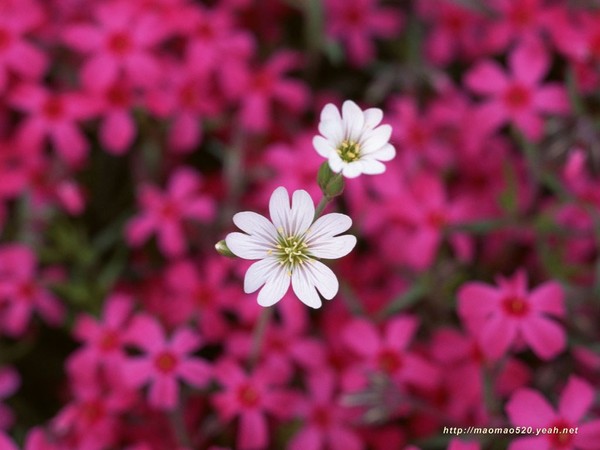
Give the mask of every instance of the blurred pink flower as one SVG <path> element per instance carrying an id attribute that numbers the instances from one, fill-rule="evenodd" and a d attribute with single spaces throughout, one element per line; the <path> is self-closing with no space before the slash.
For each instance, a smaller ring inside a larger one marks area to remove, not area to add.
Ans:
<path id="1" fill-rule="evenodd" d="M 585 422 L 584 418 L 594 403 L 595 388 L 579 377 L 571 375 L 561 393 L 556 411 L 539 392 L 526 388 L 517 391 L 506 405 L 506 411 L 512 425 L 520 427 L 531 427 L 536 431 L 542 428 L 551 429 L 552 433 L 513 439 L 507 450 L 573 450 L 577 449 L 586 450 L 596 450 L 600 441 L 600 419 Z M 577 428 L 577 433 L 563 432 L 565 429 Z"/>
<path id="2" fill-rule="evenodd" d="M 213 200 L 200 192 L 201 178 L 197 172 L 188 168 L 178 168 L 170 177 L 166 192 L 161 192 L 157 187 L 143 183 L 138 192 L 138 200 L 143 211 L 128 222 L 126 229 L 126 237 L 129 244 L 133 246 L 139 246 L 149 238 L 151 234 L 156 233 L 158 238 L 158 247 L 165 256 L 170 257 L 180 256 L 185 252 L 186 246 L 183 225 L 185 219 L 191 219 L 201 222 L 205 222 L 211 219 L 215 212 Z"/>
<path id="3" fill-rule="evenodd" d="M 301 402 L 298 412 L 304 423 L 300 429 L 291 439 L 287 447 L 290 450 L 318 450 L 322 449 L 337 450 L 360 450 L 364 448 L 364 444 L 353 426 L 351 425 L 349 411 L 341 405 L 336 393 L 336 381 L 334 375 L 329 372 L 315 372 L 307 375 L 308 397 Z"/>
<path id="4" fill-rule="evenodd" d="M 257 67 L 245 72 L 244 79 L 240 80 L 243 95 L 240 99 L 240 122 L 245 129 L 254 132 L 265 132 L 271 125 L 276 114 L 275 107 L 277 103 L 296 114 L 303 111 L 307 105 L 310 95 L 308 88 L 298 79 L 285 77 L 286 72 L 299 68 L 301 61 L 298 54 L 288 51 L 282 51 L 275 54 L 262 66 Z"/>
<path id="5" fill-rule="evenodd" d="M 536 355 L 545 360 L 553 359 L 566 348 L 566 338 L 564 329 L 549 317 L 562 318 L 565 314 L 563 302 L 564 294 L 561 285 L 554 281 L 548 281 L 529 292 L 527 286 L 527 278 L 524 271 L 519 271 L 511 278 L 498 277 L 496 287 L 479 282 L 468 282 L 461 287 L 458 293 L 458 312 L 462 320 L 473 333 L 479 342 L 483 352 L 490 358 L 497 359 L 516 346 L 522 340 L 531 348 Z"/>
<path id="6" fill-rule="evenodd" d="M 457 438 L 453 438 L 448 445 L 447 450 L 481 450 L 481 444 L 477 441 L 465 441 L 461 439 Z"/>
<path id="7" fill-rule="evenodd" d="M 9 103 L 16 109 L 25 113 L 27 117 L 18 125 L 16 141 L 27 147 L 38 149 L 43 148 L 44 138 L 48 137 L 58 153 L 68 164 L 74 167 L 79 167 L 85 162 L 89 148 L 88 141 L 77 123 L 92 117 L 94 109 L 90 101 L 78 93 L 70 92 L 54 92 L 40 86 L 28 84 L 23 84 L 12 90 L 9 96 Z"/>
<path id="8" fill-rule="evenodd" d="M 0 95 L 6 91 L 9 85 L 10 75 L 15 74 L 23 79 L 22 81 L 31 81 L 39 79 L 45 73 L 48 63 L 48 59 L 46 55 L 27 40 L 25 35 L 36 28 L 39 24 L 41 17 L 37 5 L 22 1 L 18 8 L 8 8 L 0 11 Z"/>
<path id="9" fill-rule="evenodd" d="M 52 293 L 43 286 L 37 266 L 37 256 L 31 249 L 21 244 L 14 244 L 0 246 L 0 302 L 2 314 L 0 316 L 0 329 L 4 334 L 18 338 L 26 332 L 35 310 L 48 324 L 56 326 L 62 323 L 65 311 L 63 305 L 56 299 Z"/>
<path id="10" fill-rule="evenodd" d="M 208 363 L 200 358 L 191 355 L 202 346 L 202 341 L 199 335 L 187 327 L 180 327 L 175 330 L 170 338 L 166 337 L 163 329 L 157 320 L 148 314 L 139 314 L 132 321 L 127 331 L 127 342 L 138 348 L 145 354 L 141 356 L 131 357 L 122 365 L 124 377 L 133 387 L 140 387 L 149 383 L 148 401 L 151 406 L 166 410 L 172 410 L 178 405 L 179 399 L 178 378 L 195 387 L 205 387 L 211 379 L 211 369 Z"/>
<path id="11" fill-rule="evenodd" d="M 541 116 L 545 114 L 566 114 L 570 109 L 566 89 L 559 83 L 541 84 L 550 67 L 550 56 L 542 43 L 537 40 L 532 40 L 520 44 L 517 48 L 510 53 L 508 61 L 511 74 L 507 74 L 495 61 L 487 60 L 479 62 L 466 74 L 465 85 L 474 92 L 485 97 L 485 103 L 480 107 L 479 114 L 485 118 L 494 118 L 497 128 L 509 122 L 514 124 L 531 140 L 537 141 L 543 136 L 544 122 Z"/>
<path id="12" fill-rule="evenodd" d="M 282 381 L 265 366 L 259 366 L 249 375 L 236 363 L 230 360 L 221 360 L 215 367 L 215 377 L 218 383 L 223 387 L 223 391 L 213 395 L 212 399 L 221 419 L 226 423 L 236 417 L 240 417 L 235 448 L 241 450 L 250 450 L 262 448 L 269 448 L 269 438 L 267 413 L 279 419 L 289 418 L 296 411 L 298 403 L 297 395 L 280 387 Z"/>
<path id="13" fill-rule="evenodd" d="M 14 424 L 14 416 L 10 408 L 2 403 L 2 401 L 15 393 L 20 388 L 20 378 L 18 372 L 13 368 L 9 366 L 0 367 L 0 430 L 7 430 Z"/>
<path id="14" fill-rule="evenodd" d="M 166 36 L 166 29 L 160 17 L 147 11 L 140 11 L 133 2 L 122 0 L 106 3 L 98 3 L 93 10 L 95 23 L 85 23 L 74 24 L 62 30 L 64 42 L 74 50 L 89 55 L 81 70 L 81 79 L 84 86 L 91 88 L 105 88 L 117 81 L 123 75 L 136 86 L 147 87 L 154 85 L 159 80 L 161 73 L 161 65 L 154 49 Z"/>
<path id="15" fill-rule="evenodd" d="M 399 36 L 403 25 L 404 19 L 398 9 L 380 6 L 378 0 L 326 0 L 325 4 L 326 18 L 326 32 L 332 38 L 342 41 L 347 48 L 347 56 L 351 63 L 357 66 L 362 66 L 372 61 L 375 56 L 374 38 L 391 38 L 395 36 Z"/>
<path id="16" fill-rule="evenodd" d="M 6 433 L 1 430 L 0 431 L 0 448 L 3 450 L 19 450 L 15 443 L 12 440 Z"/>
<path id="17" fill-rule="evenodd" d="M 439 380 L 439 374 L 436 367 L 420 356 L 408 349 L 416 333 L 419 324 L 417 318 L 407 315 L 398 315 L 386 322 L 384 331 L 380 332 L 374 324 L 365 319 L 354 319 L 344 327 L 342 337 L 347 346 L 361 358 L 358 362 L 357 369 L 366 375 L 370 372 L 380 372 L 390 377 L 394 381 L 402 386 L 409 385 L 427 389 L 435 388 Z"/>

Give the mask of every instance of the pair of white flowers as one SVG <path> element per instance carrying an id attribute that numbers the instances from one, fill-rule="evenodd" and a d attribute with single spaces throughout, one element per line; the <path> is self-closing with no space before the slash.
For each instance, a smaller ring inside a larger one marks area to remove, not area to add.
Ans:
<path id="1" fill-rule="evenodd" d="M 270 220 L 254 212 L 239 212 L 233 218 L 235 225 L 245 233 L 233 232 L 226 237 L 226 245 L 233 254 L 244 259 L 258 260 L 247 270 L 244 281 L 244 291 L 251 294 L 263 286 L 258 295 L 258 303 L 263 306 L 271 306 L 280 300 L 287 292 L 291 283 L 294 292 L 301 301 L 310 307 L 319 308 L 322 304 L 319 293 L 326 299 L 332 299 L 338 292 L 339 284 L 335 274 L 319 259 L 336 259 L 346 255 L 356 246 L 356 238 L 351 235 L 339 235 L 351 228 L 352 220 L 347 215 L 336 213 L 327 214 L 314 220 L 315 206 L 309 194 L 304 189 L 293 192 L 291 206 L 288 191 L 283 187 L 278 187 L 272 194 L 269 205 Z M 341 112 L 332 104 L 326 105 L 321 113 L 319 128 L 321 135 L 314 138 L 313 144 L 317 152 L 327 160 L 332 171 L 351 179 L 362 174 L 378 174 L 385 171 L 384 161 L 390 161 L 395 155 L 395 149 L 389 142 L 392 128 L 388 125 L 379 125 L 384 115 L 380 109 L 372 108 L 362 111 L 353 101 L 345 101 Z"/>

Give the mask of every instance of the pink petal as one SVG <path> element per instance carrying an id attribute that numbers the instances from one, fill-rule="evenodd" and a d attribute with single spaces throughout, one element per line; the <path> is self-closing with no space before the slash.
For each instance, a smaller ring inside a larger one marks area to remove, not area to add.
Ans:
<path id="1" fill-rule="evenodd" d="M 134 317 L 126 333 L 126 340 L 131 343 L 148 352 L 155 353 L 165 348 L 165 338 L 163 329 L 157 320 L 150 316 L 145 314 L 141 314 Z"/>
<path id="2" fill-rule="evenodd" d="M 167 376 L 157 376 L 150 387 L 149 394 L 149 403 L 152 405 L 162 409 L 172 410 L 177 406 L 178 400 L 179 390 L 177 382 L 173 377 Z"/>
<path id="3" fill-rule="evenodd" d="M 387 326 L 385 336 L 385 342 L 393 348 L 403 350 L 407 348 L 416 332 L 420 322 L 415 317 L 407 316 L 402 316 L 390 320 Z"/>
<path id="4" fill-rule="evenodd" d="M 100 139 L 110 153 L 117 155 L 121 155 L 125 153 L 132 144 L 136 134 L 136 127 L 135 123 L 129 114 L 125 110 L 108 114 L 102 123 L 100 129 Z"/>
<path id="5" fill-rule="evenodd" d="M 288 445 L 289 450 L 322 450 L 323 438 L 322 434 L 317 427 L 310 425 L 306 425 L 291 439 Z"/>
<path id="6" fill-rule="evenodd" d="M 172 257 L 176 257 L 182 255 L 185 251 L 186 246 L 182 228 L 178 223 L 170 220 L 169 220 L 162 223 L 158 231 L 158 245 L 165 256 Z"/>
<path id="7" fill-rule="evenodd" d="M 550 446 L 549 441 L 546 436 L 533 436 L 529 437 L 517 438 L 510 443 L 508 450 L 550 450 Z"/>
<path id="8" fill-rule="evenodd" d="M 153 375 L 155 369 L 149 360 L 144 358 L 130 358 L 123 363 L 121 368 L 124 379 L 128 385 L 137 388 L 145 384 Z"/>
<path id="9" fill-rule="evenodd" d="M 375 354 L 381 346 L 380 338 L 374 325 L 369 321 L 360 319 L 356 319 L 348 324 L 343 330 L 342 339 L 353 351 L 364 357 L 368 357 Z"/>
<path id="10" fill-rule="evenodd" d="M 480 63 L 468 72 L 464 81 L 466 86 L 473 91 L 479 94 L 492 95 L 501 93 L 507 86 L 508 82 L 504 71 L 498 63 L 491 61 L 485 61 Z"/>
<path id="11" fill-rule="evenodd" d="M 538 287 L 529 294 L 529 300 L 531 304 L 536 310 L 557 316 L 558 317 L 564 317 L 565 312 L 564 307 L 564 292 L 560 283 L 552 281 L 550 281 Z"/>
<path id="12" fill-rule="evenodd" d="M 517 126 L 523 133 L 527 138 L 535 142 L 539 141 L 543 135 L 544 127 L 544 121 L 537 115 L 531 111 L 524 111 L 514 115 L 512 119 Z"/>
<path id="13" fill-rule="evenodd" d="M 182 200 L 196 193 L 200 186 L 200 175 L 194 170 L 186 167 L 177 170 L 171 178 L 169 182 L 168 190 L 170 195 L 175 199 Z"/>
<path id="14" fill-rule="evenodd" d="M 202 132 L 201 131 L 200 117 L 196 115 L 185 113 L 183 113 L 176 116 L 169 132 L 169 145 L 176 151 L 180 153 L 186 153 L 191 151 L 200 144 Z"/>
<path id="15" fill-rule="evenodd" d="M 528 388 L 525 388 L 518 391 L 511 397 L 506 406 L 506 411 L 511 422 L 515 426 L 547 427 L 556 417 L 555 412 L 543 396 L 538 392 Z"/>
<path id="16" fill-rule="evenodd" d="M 541 87 L 534 93 L 533 100 L 534 107 L 540 112 L 552 114 L 564 114 L 570 112 L 570 106 L 568 96 L 566 90 L 562 85 L 554 84 L 548 84 Z"/>
<path id="17" fill-rule="evenodd" d="M 504 355 L 507 351 L 509 347 L 514 341 L 516 337 L 517 328 L 514 322 L 497 315 L 487 320 L 483 326 L 479 338 L 481 348 L 491 359 L 496 359 Z"/>
<path id="18" fill-rule="evenodd" d="M 126 63 L 126 73 L 134 84 L 143 87 L 152 87 L 160 80 L 161 72 L 161 68 L 156 59 L 145 53 L 138 53 L 129 57 Z"/>
<path id="19" fill-rule="evenodd" d="M 595 420 L 590 422 L 583 424 L 579 426 L 578 434 L 574 437 L 574 444 L 575 448 L 585 450 L 596 450 L 600 441 L 600 420 Z"/>
<path id="20" fill-rule="evenodd" d="M 64 32 L 62 37 L 64 42 L 70 47 L 81 52 L 91 52 L 99 48 L 103 41 L 103 34 L 95 27 L 87 25 L 78 25 L 67 28 Z"/>
<path id="21" fill-rule="evenodd" d="M 131 246 L 139 246 L 148 239 L 155 229 L 155 221 L 145 215 L 135 217 L 128 222 L 125 233 L 127 241 Z"/>
<path id="22" fill-rule="evenodd" d="M 406 354 L 403 358 L 403 362 L 404 366 L 400 369 L 402 378 L 416 386 L 426 389 L 432 389 L 436 387 L 439 382 L 440 374 L 435 366 L 430 363 L 425 359 L 416 355 Z"/>
<path id="23" fill-rule="evenodd" d="M 211 380 L 211 370 L 209 364 L 197 358 L 192 359 L 188 359 L 182 362 L 178 370 L 178 373 L 187 383 L 196 387 L 204 387 Z"/>
<path id="24" fill-rule="evenodd" d="M 523 44 L 517 47 L 509 56 L 509 65 L 516 80 L 520 81 L 527 85 L 533 85 L 538 83 L 544 76 L 547 72 L 549 67 L 549 56 L 542 44 L 536 42 Z"/>
<path id="25" fill-rule="evenodd" d="M 561 395 L 559 403 L 558 410 L 561 416 L 570 422 L 574 424 L 579 422 L 590 408 L 594 400 L 595 394 L 594 389 L 586 382 L 575 376 L 570 376 L 568 382 Z"/>
<path id="26" fill-rule="evenodd" d="M 83 85 L 94 90 L 100 90 L 108 88 L 118 77 L 118 71 L 119 67 L 117 62 L 111 57 L 107 55 L 101 54 L 92 57 L 83 65 L 80 75 Z"/>
<path id="27" fill-rule="evenodd" d="M 549 319 L 534 316 L 523 321 L 521 328 L 522 333 L 525 340 L 539 357 L 546 360 L 552 359 L 564 350 L 566 346 L 566 338 L 564 329 L 553 321 Z"/>
<path id="28" fill-rule="evenodd" d="M 87 156 L 89 148 L 89 145 L 84 135 L 74 123 L 63 123 L 61 124 L 56 124 L 52 130 L 52 137 L 57 151 L 68 164 L 73 167 L 80 166 L 85 160 Z"/>
<path id="29" fill-rule="evenodd" d="M 237 444 L 237 448 L 241 450 L 249 450 L 267 448 L 268 442 L 268 432 L 266 420 L 262 413 L 262 412 L 255 410 L 243 412 L 240 417 Z"/>
<path id="30" fill-rule="evenodd" d="M 357 435 L 357 434 L 353 432 L 346 428 L 339 426 L 335 426 L 330 432 L 330 440 L 332 447 L 335 445 L 335 448 L 339 449 L 350 450 L 360 450 L 364 448 L 363 443 Z"/>
<path id="31" fill-rule="evenodd" d="M 215 214 L 215 207 L 211 197 L 204 197 L 199 197 L 192 201 L 188 202 L 185 206 L 184 214 L 186 218 L 196 219 L 201 222 L 206 222 L 213 218 Z"/>
<path id="32" fill-rule="evenodd" d="M 458 312 L 461 317 L 475 318 L 478 320 L 482 320 L 491 314 L 496 309 L 500 294 L 496 288 L 480 282 L 469 282 L 461 287 L 458 292 Z"/>
<path id="33" fill-rule="evenodd" d="M 169 347 L 175 352 L 179 354 L 184 354 L 191 353 L 195 351 L 200 347 L 201 343 L 201 339 L 199 335 L 195 332 L 188 328 L 181 328 L 176 331 L 171 340 Z"/>
<path id="34" fill-rule="evenodd" d="M 43 52 L 35 47 L 25 42 L 18 42 L 13 46 L 9 55 L 7 55 L 7 62 L 14 71 L 27 78 L 32 79 L 36 79 L 42 76 L 46 70 L 48 64 L 48 60 Z"/>

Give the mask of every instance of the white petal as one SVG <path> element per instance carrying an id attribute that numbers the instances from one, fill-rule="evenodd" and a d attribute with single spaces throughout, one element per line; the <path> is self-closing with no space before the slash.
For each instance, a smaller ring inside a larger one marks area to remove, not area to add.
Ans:
<path id="1" fill-rule="evenodd" d="M 268 257 L 251 265 L 246 272 L 244 280 L 244 292 L 249 294 L 254 292 L 264 284 L 266 283 L 268 279 L 278 272 L 279 267 L 279 263 L 275 257 Z"/>
<path id="2" fill-rule="evenodd" d="M 350 100 L 348 100 L 343 103 L 342 110 L 342 115 L 345 128 L 345 137 L 350 140 L 358 141 L 364 126 L 364 116 L 362 111 L 358 105 Z"/>
<path id="3" fill-rule="evenodd" d="M 314 244 L 318 243 L 319 240 L 325 240 L 331 237 L 347 231 L 352 226 L 352 219 L 347 215 L 339 213 L 331 213 L 322 216 L 315 221 L 308 231 L 306 242 L 309 247 Z"/>
<path id="4" fill-rule="evenodd" d="M 335 148 L 331 141 L 328 140 L 321 136 L 315 136 L 313 139 L 313 145 L 318 154 L 324 158 L 328 158 L 331 152 L 336 152 Z"/>
<path id="5" fill-rule="evenodd" d="M 380 161 L 390 161 L 395 157 L 396 153 L 395 148 L 391 144 L 387 144 L 375 152 L 369 155 L 369 157 L 376 159 Z"/>
<path id="6" fill-rule="evenodd" d="M 369 132 L 364 134 L 363 142 L 362 140 L 361 145 L 361 154 L 368 154 L 378 150 L 382 147 L 388 143 L 391 135 L 391 126 L 387 125 L 382 125 L 373 130 Z"/>
<path id="7" fill-rule="evenodd" d="M 329 120 L 327 121 L 321 121 L 318 128 L 320 133 L 332 143 L 332 145 L 336 145 L 340 143 L 344 140 L 345 136 L 345 132 L 343 122 L 338 120 Z"/>
<path id="8" fill-rule="evenodd" d="M 271 306 L 279 301 L 284 296 L 288 289 L 290 284 L 290 279 L 291 277 L 284 267 L 278 264 L 277 270 L 271 278 L 266 283 L 259 293 L 257 300 L 260 305 L 266 307 Z"/>
<path id="9" fill-rule="evenodd" d="M 355 236 L 351 235 L 344 235 L 342 236 L 332 237 L 325 241 L 321 241 L 318 243 L 309 247 L 311 255 L 312 255 L 318 258 L 331 259 L 335 259 L 340 258 L 348 254 L 355 247 L 357 240 Z"/>
<path id="10" fill-rule="evenodd" d="M 314 202 L 306 190 L 296 190 L 293 195 L 291 212 L 289 220 L 289 225 L 290 235 L 297 236 L 304 234 L 311 224 L 314 218 L 315 212 Z"/>
<path id="11" fill-rule="evenodd" d="M 329 155 L 328 163 L 329 162 L 330 167 L 333 172 L 338 173 L 342 171 L 343 169 L 347 164 L 340 157 L 337 153 L 338 152 L 334 152 Z"/>
<path id="12" fill-rule="evenodd" d="M 339 287 L 338 281 L 335 275 L 331 269 L 319 261 L 314 260 L 304 264 L 303 270 L 306 270 L 311 275 L 312 282 L 324 298 L 330 300 L 337 294 Z"/>
<path id="13" fill-rule="evenodd" d="M 303 303 L 312 308 L 318 308 L 323 305 L 314 285 L 310 272 L 303 267 L 298 267 L 292 275 L 292 286 L 295 294 Z"/>
<path id="14" fill-rule="evenodd" d="M 228 234 L 225 239 L 227 246 L 231 251 L 233 253 L 240 258 L 252 260 L 265 258 L 267 255 L 267 251 L 272 247 L 262 240 L 262 239 L 237 232 L 233 232 Z"/>
<path id="15" fill-rule="evenodd" d="M 365 120 L 365 127 L 373 129 L 380 123 L 383 117 L 383 111 L 378 108 L 369 108 L 363 112 Z"/>
<path id="16" fill-rule="evenodd" d="M 287 191 L 284 187 L 278 187 L 272 194 L 270 199 L 269 206 L 270 216 L 273 223 L 277 230 L 283 229 L 287 234 L 288 230 L 286 229 L 290 212 L 289 195 Z"/>
<path id="17" fill-rule="evenodd" d="M 320 115 L 320 121 L 336 120 L 341 122 L 341 117 L 338 108 L 334 105 L 330 103 L 326 105 L 325 106 Z"/>
<path id="18" fill-rule="evenodd" d="M 258 237 L 265 241 L 267 243 L 276 243 L 277 237 L 277 232 L 274 225 L 269 220 L 257 213 L 248 211 L 249 212 L 241 212 L 234 215 L 233 220 L 234 224 L 243 231 L 250 235 Z"/>
<path id="19" fill-rule="evenodd" d="M 344 176 L 348 178 L 355 178 L 359 176 L 362 172 L 362 164 L 360 160 L 356 161 L 346 164 L 344 168 L 343 169 L 343 176 Z"/>
<path id="20" fill-rule="evenodd" d="M 384 172 L 386 168 L 383 163 L 374 159 L 362 159 L 363 173 L 371 175 L 380 174 Z"/>

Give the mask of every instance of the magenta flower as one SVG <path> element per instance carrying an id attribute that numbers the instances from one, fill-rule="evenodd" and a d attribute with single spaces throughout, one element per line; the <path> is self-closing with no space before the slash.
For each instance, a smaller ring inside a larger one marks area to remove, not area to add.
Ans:
<path id="1" fill-rule="evenodd" d="M 9 102 L 16 109 L 25 113 L 26 117 L 20 124 L 17 131 L 17 140 L 27 147 L 42 148 L 45 137 L 49 138 L 59 155 L 71 166 L 80 166 L 86 159 L 89 147 L 86 137 L 77 123 L 91 117 L 93 113 L 93 108 L 90 102 L 80 94 L 63 92 L 59 93 L 50 91 L 42 87 L 34 85 L 22 85 L 11 91 Z"/>
<path id="2" fill-rule="evenodd" d="M 279 104 L 292 111 L 298 113 L 304 109 L 310 96 L 307 88 L 301 81 L 285 77 L 285 73 L 297 68 L 300 62 L 295 53 L 283 51 L 274 55 L 261 67 L 247 73 L 247 77 L 243 82 L 243 86 L 240 109 L 240 119 L 242 124 L 247 130 L 255 132 L 264 132 L 271 126 L 274 116 L 274 105 Z"/>
<path id="3" fill-rule="evenodd" d="M 239 420 L 236 449 L 247 450 L 269 448 L 269 440 L 267 412 L 279 418 L 287 418 L 297 409 L 297 397 L 292 393 L 277 387 L 280 381 L 266 366 L 258 366 L 251 375 L 247 375 L 234 361 L 226 360 L 219 362 L 215 368 L 215 375 L 217 380 L 223 387 L 224 391 L 213 395 L 213 401 L 222 420 L 228 422 L 237 416 Z"/>
<path id="4" fill-rule="evenodd" d="M 475 441 L 465 441 L 458 438 L 453 438 L 450 442 L 446 450 L 480 450 L 481 446 L 479 442 Z"/>
<path id="5" fill-rule="evenodd" d="M 540 393 L 532 389 L 526 388 L 517 391 L 506 405 L 506 411 L 512 424 L 519 427 L 531 427 L 535 430 L 544 429 L 552 432 L 531 436 L 517 438 L 511 442 L 508 450 L 596 450 L 600 441 L 600 419 L 585 422 L 584 418 L 594 403 L 596 391 L 590 384 L 578 377 L 572 375 L 561 393 L 558 405 L 558 410 L 554 409 Z M 563 432 L 573 428 L 577 428 L 577 433 Z"/>
<path id="6" fill-rule="evenodd" d="M 544 123 L 541 116 L 545 114 L 563 114 L 569 112 L 569 105 L 566 91 L 564 87 L 557 83 L 550 83 L 542 84 L 543 79 L 549 70 L 550 60 L 548 53 L 538 41 L 529 41 L 518 46 L 509 56 L 510 75 L 506 73 L 495 61 L 486 60 L 479 63 L 466 75 L 465 82 L 466 86 L 474 92 L 487 98 L 480 111 L 480 116 L 495 118 L 497 127 L 510 122 L 517 126 L 529 139 L 538 141 L 542 136 Z"/>
<path id="7" fill-rule="evenodd" d="M 379 372 L 387 375 L 396 382 L 402 385 L 407 384 L 425 389 L 430 389 L 436 386 L 439 376 L 436 368 L 422 357 L 408 350 L 410 344 L 418 328 L 418 320 L 412 316 L 404 315 L 389 320 L 383 333 L 380 333 L 374 324 L 364 319 L 356 319 L 350 322 L 343 330 L 343 339 L 347 346 L 361 358 L 360 366 L 363 372 Z"/>
<path id="8" fill-rule="evenodd" d="M 75 324 L 73 332 L 76 338 L 84 342 L 84 346 L 71 355 L 67 364 L 72 375 L 83 374 L 92 375 L 98 367 L 103 367 L 112 372 L 118 372 L 126 358 L 124 348 L 127 325 L 133 309 L 133 303 L 127 296 L 116 294 L 111 296 L 105 301 L 102 319 L 98 320 L 88 315 L 80 315 Z"/>
<path id="9" fill-rule="evenodd" d="M 149 238 L 153 233 L 157 233 L 159 250 L 167 257 L 174 257 L 182 255 L 186 248 L 183 226 L 185 219 L 191 219 L 201 222 L 206 222 L 214 216 L 214 205 L 212 199 L 208 196 L 200 193 L 201 179 L 199 174 L 192 169 L 180 168 L 174 172 L 169 181 L 166 192 L 162 192 L 154 186 L 147 184 L 143 184 L 138 194 L 139 202 L 142 208 L 142 212 L 128 222 L 126 230 L 126 235 L 128 243 L 133 246 L 139 246 Z"/>
<path id="10" fill-rule="evenodd" d="M 333 374 L 329 372 L 318 372 L 308 376 L 309 396 L 300 406 L 299 411 L 305 422 L 302 428 L 291 439 L 287 448 L 291 450 L 318 450 L 322 449 L 339 450 L 360 450 L 364 448 L 363 442 L 350 423 L 349 411 L 341 406 L 335 395 L 335 380 Z"/>
<path id="11" fill-rule="evenodd" d="M 18 450 L 18 448 L 16 445 L 10 438 L 7 434 L 0 430 L 0 448 L 3 450 Z"/>
<path id="12" fill-rule="evenodd" d="M 126 379 L 134 387 L 141 387 L 146 384 L 150 384 L 148 399 L 150 405 L 160 409 L 171 410 L 177 406 L 179 393 L 178 380 L 180 379 L 195 387 L 204 387 L 210 381 L 211 370 L 207 362 L 191 355 L 201 347 L 202 343 L 200 336 L 187 327 L 178 327 L 169 339 L 165 336 L 165 332 L 157 320 L 147 314 L 140 314 L 134 318 L 127 332 L 127 340 L 142 351 L 144 355 L 137 357 L 132 357 L 123 364 L 123 373 Z"/>
<path id="13" fill-rule="evenodd" d="M 38 313 L 47 323 L 56 326 L 62 322 L 64 315 L 64 309 L 62 304 L 42 285 L 37 267 L 37 259 L 35 253 L 26 246 L 18 244 L 11 244 L 0 247 L 0 309 L 2 313 L 0 317 L 0 330 L 7 335 L 18 337 L 26 332 L 34 312 Z"/>
<path id="14" fill-rule="evenodd" d="M 34 46 L 25 38 L 26 34 L 38 26 L 41 18 L 36 5 L 29 4 L 25 8 L 19 4 L 19 8 L 5 8 L 0 15 L 0 93 L 4 92 L 8 85 L 11 73 L 17 75 L 28 81 L 32 81 L 40 78 L 46 70 L 48 61 L 43 52 Z M 26 12 L 26 8 L 34 8 Z"/>
<path id="15" fill-rule="evenodd" d="M 546 282 L 529 293 L 527 286 L 527 278 L 524 271 L 519 271 L 511 278 L 507 279 L 499 277 L 497 281 L 498 288 L 479 282 L 470 282 L 461 287 L 458 293 L 458 312 L 461 318 L 474 333 L 483 351 L 489 357 L 493 359 L 499 358 L 522 339 L 541 359 L 550 360 L 564 350 L 566 345 L 565 331 L 550 317 L 563 318 L 565 313 L 563 303 L 564 294 L 560 284 L 553 281 Z"/>
<path id="16" fill-rule="evenodd" d="M 400 33 L 403 23 L 403 18 L 398 10 L 394 8 L 379 7 L 378 0 L 327 0 L 325 4 L 327 17 L 327 34 L 334 39 L 338 39 L 344 43 L 347 48 L 348 59 L 356 66 L 361 66 L 371 62 L 375 55 L 375 46 L 373 40 L 377 38 L 389 38 Z"/>
<path id="17" fill-rule="evenodd" d="M 95 24 L 84 23 L 70 26 L 63 31 L 63 38 L 67 45 L 73 49 L 89 55 L 81 70 L 81 78 L 84 86 L 92 88 L 105 88 L 115 82 L 124 73 L 127 79 L 137 86 L 148 87 L 153 85 L 158 81 L 161 74 L 161 65 L 152 49 L 165 38 L 166 28 L 159 16 L 143 11 L 132 2 L 124 1 L 98 4 L 94 9 Z"/>
<path id="18" fill-rule="evenodd" d="M 19 389 L 20 383 L 20 378 L 18 372 L 13 368 L 8 366 L 0 367 L 0 430 L 6 430 L 12 426 L 14 421 L 14 417 L 12 412 L 8 406 L 2 404 L 2 400 L 14 394 Z"/>

